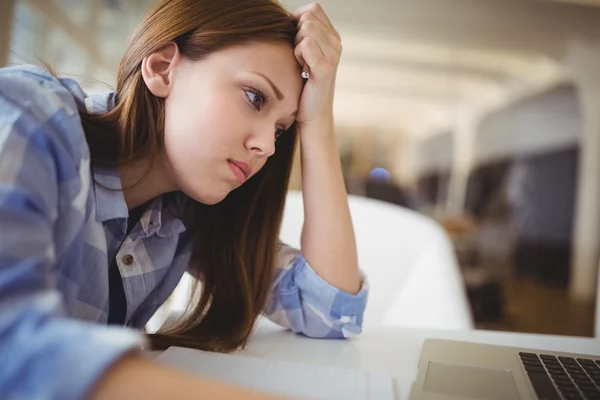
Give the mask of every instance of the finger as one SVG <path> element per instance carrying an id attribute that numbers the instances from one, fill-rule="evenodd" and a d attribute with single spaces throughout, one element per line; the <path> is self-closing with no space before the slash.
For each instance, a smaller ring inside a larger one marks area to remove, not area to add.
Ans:
<path id="1" fill-rule="evenodd" d="M 333 36 L 341 40 L 341 38 L 339 34 L 329 19 L 319 6 L 319 8 L 314 10 L 315 11 L 310 10 L 303 13 L 298 19 L 299 24 L 304 21 L 314 19 L 320 21 L 326 29 L 332 32 Z"/>
<path id="2" fill-rule="evenodd" d="M 302 40 L 294 50 L 295 58 L 302 57 L 306 63 L 302 70 L 306 70 L 306 66 L 310 67 L 311 76 L 318 74 L 328 74 L 330 71 L 327 61 L 322 51 L 313 39 L 309 37 Z"/>
<path id="3" fill-rule="evenodd" d="M 292 17 L 296 19 L 299 19 L 302 15 L 308 11 L 310 11 L 316 7 L 315 4 L 319 4 L 315 2 L 304 5 L 292 12 L 291 13 Z"/>
<path id="4" fill-rule="evenodd" d="M 316 18 L 307 18 L 298 22 L 298 32 L 295 39 L 295 46 L 305 37 L 309 37 L 313 36 L 321 47 L 328 46 L 333 49 L 339 59 L 342 52 L 342 47 L 341 40 L 332 33 L 330 29 L 319 20 Z M 319 38 L 326 40 L 327 44 L 319 42 Z"/>
<path id="5" fill-rule="evenodd" d="M 319 3 L 314 2 L 300 8 L 292 13 L 292 16 L 296 19 L 300 21 L 303 19 L 310 18 L 310 16 L 313 16 L 319 20 L 330 30 L 334 36 L 341 40 L 340 35 L 334 27 L 331 21 Z"/>
<path id="6" fill-rule="evenodd" d="M 299 55 L 296 55 L 296 51 L 294 51 L 295 56 L 297 61 L 300 65 L 302 67 L 303 67 L 307 64 L 306 63 L 304 59 L 301 55 L 301 51 L 299 51 Z"/>
<path id="7" fill-rule="evenodd" d="M 341 54 L 341 44 L 325 27 L 320 21 L 314 20 L 306 20 L 296 35 L 295 41 L 295 45 L 298 45 L 304 38 L 309 37 L 313 39 L 326 57 L 330 60 L 338 60 Z"/>
<path id="8" fill-rule="evenodd" d="M 304 71 L 304 68 L 307 64 L 302 54 L 302 49 L 300 45 L 296 45 L 294 48 L 294 55 L 296 59 Z"/>
<path id="9" fill-rule="evenodd" d="M 304 59 L 303 54 L 303 49 L 301 45 L 299 43 L 294 49 L 294 55 L 299 64 L 300 64 L 302 73 L 303 74 L 307 71 L 310 75 L 310 68 L 308 64 Z"/>
<path id="10" fill-rule="evenodd" d="M 308 19 L 315 19 L 319 20 L 322 24 L 328 28 L 328 29 L 333 30 L 333 26 L 326 16 L 322 11 L 318 3 L 312 3 L 317 5 L 318 7 L 308 9 L 296 18 L 299 23 L 304 21 Z"/>

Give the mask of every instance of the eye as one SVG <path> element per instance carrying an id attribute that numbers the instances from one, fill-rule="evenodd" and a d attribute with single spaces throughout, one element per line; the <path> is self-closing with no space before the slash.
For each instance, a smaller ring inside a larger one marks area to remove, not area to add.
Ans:
<path id="1" fill-rule="evenodd" d="M 262 93 L 257 90 L 248 89 L 244 90 L 244 91 L 251 105 L 258 111 L 260 111 L 264 106 L 266 102 L 266 96 Z"/>

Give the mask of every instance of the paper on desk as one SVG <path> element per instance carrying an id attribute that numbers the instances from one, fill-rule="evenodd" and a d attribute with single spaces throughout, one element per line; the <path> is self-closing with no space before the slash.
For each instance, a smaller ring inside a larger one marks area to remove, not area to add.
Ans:
<path id="1" fill-rule="evenodd" d="M 157 362 L 173 366 L 208 377 L 271 394 L 300 399 L 325 399 L 329 400 L 342 399 L 347 400 L 351 399 L 362 400 L 370 399 L 385 400 L 394 400 L 393 379 L 386 375 L 351 369 L 312 365 L 236 355 L 226 355 L 176 347 L 171 347 L 156 358 Z"/>

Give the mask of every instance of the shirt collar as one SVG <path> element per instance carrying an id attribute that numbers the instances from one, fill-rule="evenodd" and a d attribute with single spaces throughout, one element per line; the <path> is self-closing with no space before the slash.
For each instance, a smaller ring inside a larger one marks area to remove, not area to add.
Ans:
<path id="1" fill-rule="evenodd" d="M 113 219 L 121 218 L 126 219 L 129 215 L 122 188 L 120 176 L 117 168 L 93 167 L 94 186 L 96 201 L 96 214 L 99 221 L 104 222 Z M 91 113 L 105 113 L 111 110 L 114 106 L 114 93 L 106 93 L 104 94 L 97 94 L 83 97 L 86 110 Z"/>
<path id="2" fill-rule="evenodd" d="M 129 212 L 122 190 L 121 180 L 117 168 L 94 168 L 93 174 L 94 178 L 94 186 L 96 201 L 96 219 L 103 223 L 110 220 L 116 220 L 122 231 L 126 231 Z M 150 236 L 156 233 L 162 237 L 166 237 L 176 235 L 185 231 L 185 226 L 177 214 L 186 199 L 184 193 L 177 193 L 170 201 L 164 202 L 164 196 L 160 196 L 151 201 L 147 209 L 140 218 L 140 222 L 145 235 Z"/>
<path id="3" fill-rule="evenodd" d="M 115 105 L 115 95 L 114 91 L 109 93 L 97 94 L 85 96 L 84 101 L 85 107 L 88 112 L 93 113 L 105 113 L 113 109 Z"/>
<path id="4" fill-rule="evenodd" d="M 153 200 L 140 219 L 141 226 L 146 235 L 149 236 L 155 233 L 161 237 L 166 237 L 176 235 L 186 230 L 185 226 L 179 217 L 177 217 L 177 210 L 181 206 L 177 203 L 186 196 L 181 193 L 174 195 L 161 196 Z"/>
<path id="5" fill-rule="evenodd" d="M 97 219 L 102 222 L 113 219 L 120 218 L 128 218 L 129 214 L 127 205 L 125 201 L 120 178 L 117 168 L 113 168 L 93 167 L 94 186 L 96 201 L 96 211 Z"/>
<path id="6" fill-rule="evenodd" d="M 97 219 L 102 222 L 116 219 L 122 230 L 126 231 L 129 212 L 124 196 L 120 176 L 117 168 L 95 167 L 93 172 L 96 197 L 96 207 Z M 144 233 L 149 236 L 155 233 L 164 237 L 178 234 L 186 230 L 182 221 L 174 215 L 174 207 L 178 207 L 184 199 L 182 194 L 176 198 L 180 201 L 164 204 L 162 195 L 152 201 L 140 219 Z M 84 100 L 87 111 L 93 113 L 105 113 L 115 107 L 115 93 L 107 93 L 88 96 Z"/>

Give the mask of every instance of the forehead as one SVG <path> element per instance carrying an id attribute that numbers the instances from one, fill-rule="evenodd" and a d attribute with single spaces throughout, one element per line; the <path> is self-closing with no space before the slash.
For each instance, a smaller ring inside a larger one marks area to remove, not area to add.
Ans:
<path id="1" fill-rule="evenodd" d="M 294 55 L 292 47 L 288 44 L 284 43 L 275 43 L 251 42 L 242 45 L 230 47 L 221 51 L 213 53 L 210 58 L 219 64 L 219 70 L 224 72 L 227 71 L 235 75 L 253 72 L 257 72 L 266 76 L 278 87 L 285 96 L 298 96 L 302 87 L 301 68 Z"/>

